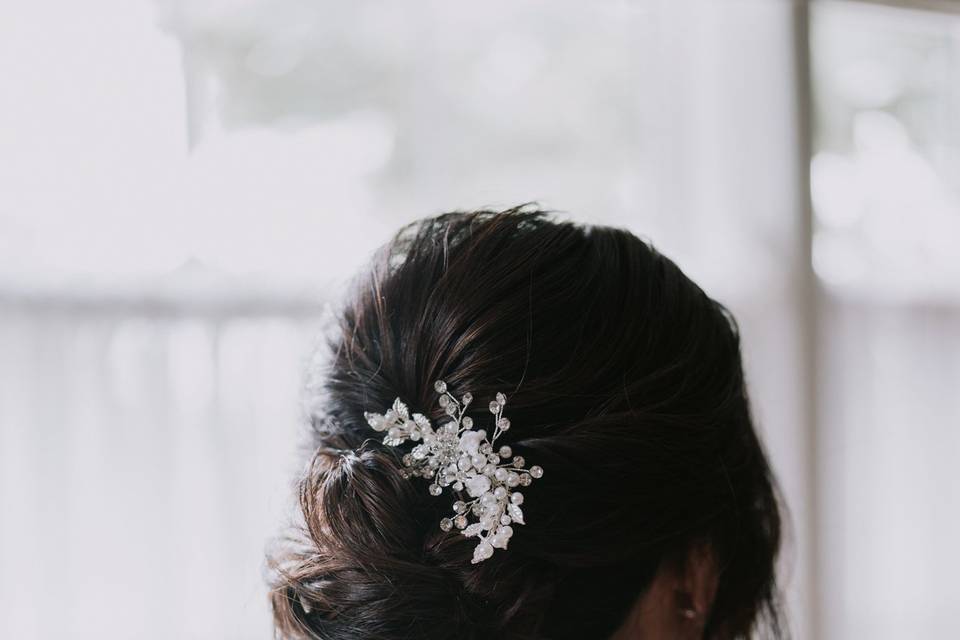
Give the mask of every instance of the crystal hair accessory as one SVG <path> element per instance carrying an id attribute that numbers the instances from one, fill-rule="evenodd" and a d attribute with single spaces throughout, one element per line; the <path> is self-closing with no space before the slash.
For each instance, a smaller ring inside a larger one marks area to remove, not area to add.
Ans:
<path id="1" fill-rule="evenodd" d="M 439 521 L 442 531 L 460 530 L 463 536 L 479 538 L 471 563 L 476 564 L 491 557 L 495 548 L 506 549 L 513 532 L 512 524 L 525 524 L 521 507 L 525 496 L 515 488 L 529 486 L 533 480 L 542 477 L 544 469 L 535 465 L 526 470 L 524 457 L 514 455 L 510 447 L 505 445 L 495 449 L 496 440 L 511 427 L 510 420 L 502 415 L 508 398 L 499 392 L 488 408 L 494 419 L 493 435 L 489 439 L 486 429 L 474 430 L 474 420 L 466 413 L 474 398 L 467 392 L 459 399 L 449 392 L 445 382 L 437 381 L 434 386 L 448 419 L 435 429 L 428 418 L 418 413 L 410 414 L 408 407 L 398 398 L 384 414 L 365 412 L 365 417 L 370 426 L 378 432 L 386 432 L 383 441 L 387 446 L 398 446 L 408 441 L 418 442 L 411 452 L 403 455 L 404 475 L 408 478 L 419 476 L 433 480 L 427 489 L 432 496 L 439 496 L 448 485 L 459 496 L 453 505 L 453 515 Z M 471 523 L 471 515 L 478 520 Z"/>

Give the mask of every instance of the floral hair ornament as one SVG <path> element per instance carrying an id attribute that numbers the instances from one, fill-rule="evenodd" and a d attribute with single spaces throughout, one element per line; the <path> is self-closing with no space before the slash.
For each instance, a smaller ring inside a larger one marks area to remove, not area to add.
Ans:
<path id="1" fill-rule="evenodd" d="M 399 446 L 409 440 L 420 443 L 402 457 L 404 477 L 419 477 L 432 479 L 427 491 L 434 496 L 441 495 L 444 487 L 451 487 L 458 497 L 453 506 L 453 515 L 439 521 L 442 531 L 460 530 L 463 536 L 479 538 L 471 563 L 476 564 L 491 557 L 495 548 L 506 549 L 513 532 L 512 524 L 525 524 L 521 507 L 525 496 L 515 488 L 529 486 L 533 480 L 542 477 L 543 469 L 536 465 L 526 469 L 523 457 L 514 455 L 510 447 L 505 445 L 495 449 L 496 440 L 512 425 L 502 413 L 508 398 L 500 392 L 489 405 L 489 411 L 495 417 L 492 438 L 485 429 L 474 430 L 474 420 L 465 414 L 474 397 L 466 392 L 459 400 L 449 392 L 445 382 L 437 381 L 434 385 L 441 406 L 449 418 L 435 429 L 428 418 L 418 413 L 410 414 L 408 407 L 398 398 L 384 414 L 365 412 L 365 417 L 370 426 L 378 432 L 386 432 L 383 441 L 387 446 Z M 470 523 L 471 516 L 477 519 Z"/>

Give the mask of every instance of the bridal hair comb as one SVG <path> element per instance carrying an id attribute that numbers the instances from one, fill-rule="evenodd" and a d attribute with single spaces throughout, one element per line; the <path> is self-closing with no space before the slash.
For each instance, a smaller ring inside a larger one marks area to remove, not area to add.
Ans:
<path id="1" fill-rule="evenodd" d="M 514 455 L 510 447 L 505 445 L 495 449 L 496 440 L 511 427 L 510 420 L 502 415 L 508 398 L 499 392 L 488 408 L 495 418 L 492 438 L 485 429 L 474 430 L 474 419 L 465 415 L 474 397 L 466 392 L 459 400 L 449 392 L 445 382 L 437 381 L 434 385 L 441 406 L 449 418 L 435 429 L 428 418 L 418 413 L 410 414 L 408 407 L 398 398 L 384 414 L 365 412 L 365 417 L 370 426 L 378 432 L 386 432 L 383 441 L 387 446 L 399 446 L 409 440 L 418 443 L 412 451 L 402 456 L 404 476 L 408 478 L 419 476 L 433 480 L 427 489 L 432 496 L 441 496 L 444 487 L 451 487 L 458 497 L 453 506 L 453 515 L 439 521 L 442 531 L 460 530 L 463 536 L 479 538 L 471 563 L 476 564 L 491 557 L 495 548 L 506 549 L 513 532 L 512 524 L 525 524 L 521 507 L 525 496 L 515 488 L 529 486 L 533 480 L 542 477 L 544 469 L 535 465 L 526 470 L 523 456 Z M 476 517 L 476 522 L 470 523 L 470 516 Z"/>

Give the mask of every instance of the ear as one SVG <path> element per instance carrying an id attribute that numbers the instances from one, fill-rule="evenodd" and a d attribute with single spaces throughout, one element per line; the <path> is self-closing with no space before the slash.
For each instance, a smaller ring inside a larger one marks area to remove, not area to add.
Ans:
<path id="1" fill-rule="evenodd" d="M 689 550 L 682 566 L 678 567 L 676 578 L 676 589 L 677 605 L 683 617 L 704 621 L 709 613 L 716 595 L 719 581 L 719 569 L 716 557 L 711 546 L 704 541 L 693 545 Z"/>
<path id="2" fill-rule="evenodd" d="M 663 638 L 690 640 L 702 639 L 707 619 L 715 597 L 719 580 L 718 563 L 710 545 L 706 543 L 697 543 L 690 547 L 685 556 L 664 561 L 649 586 L 639 598 L 623 623 L 611 640 L 633 640 Z"/>

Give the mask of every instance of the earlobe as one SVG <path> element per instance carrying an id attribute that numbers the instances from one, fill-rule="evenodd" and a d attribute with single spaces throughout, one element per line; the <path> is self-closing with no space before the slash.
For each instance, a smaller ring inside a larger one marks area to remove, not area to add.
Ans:
<path id="1" fill-rule="evenodd" d="M 631 640 L 667 638 L 696 640 L 702 637 L 716 594 L 719 578 L 718 564 L 710 546 L 705 543 L 698 543 L 690 548 L 685 557 L 663 562 L 656 576 L 638 600 L 621 627 L 611 640 Z"/>
<path id="2" fill-rule="evenodd" d="M 677 590 L 674 595 L 676 603 L 676 609 L 681 617 L 688 620 L 693 620 L 697 618 L 700 613 L 694 603 L 694 599 L 688 591 L 682 590 Z"/>
<path id="3" fill-rule="evenodd" d="M 692 546 L 688 552 L 681 574 L 681 589 L 682 595 L 678 593 L 678 606 L 683 616 L 689 619 L 705 619 L 711 608 L 716 595 L 719 581 L 719 570 L 715 555 L 709 543 L 701 542 Z"/>

